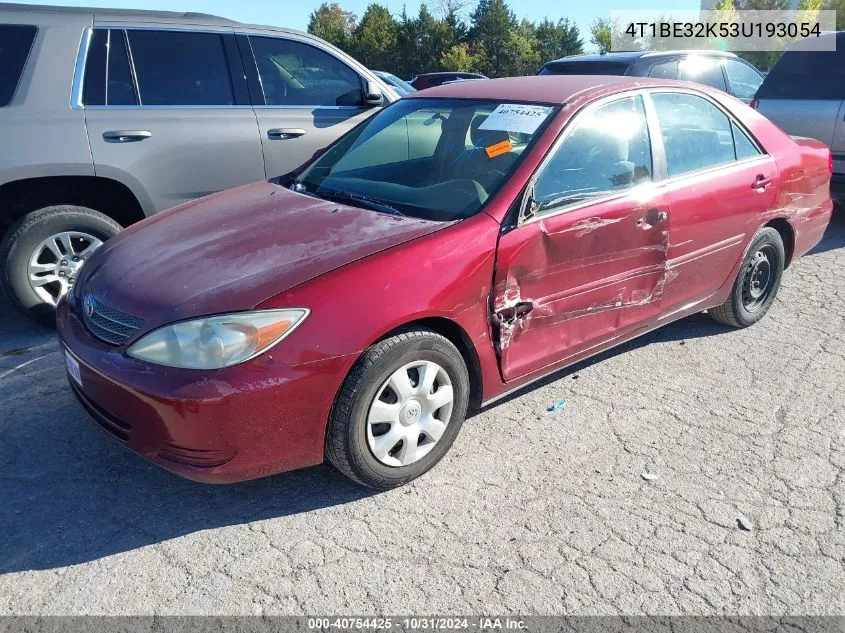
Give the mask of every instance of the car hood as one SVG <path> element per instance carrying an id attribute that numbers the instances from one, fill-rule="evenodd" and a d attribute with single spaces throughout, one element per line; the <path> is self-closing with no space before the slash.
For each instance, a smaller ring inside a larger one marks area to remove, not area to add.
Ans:
<path id="1" fill-rule="evenodd" d="M 91 259 L 82 274 L 83 293 L 92 294 L 107 306 L 145 320 L 145 329 L 190 317 L 252 308 L 268 298 L 346 264 L 445 227 L 447 223 L 391 215 L 313 198 L 266 181 L 226 191 L 179 206 L 136 224 L 106 243 Z"/>

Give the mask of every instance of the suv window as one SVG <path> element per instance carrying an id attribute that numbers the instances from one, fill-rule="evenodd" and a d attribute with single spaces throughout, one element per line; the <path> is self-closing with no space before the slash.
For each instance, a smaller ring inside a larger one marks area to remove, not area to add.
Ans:
<path id="1" fill-rule="evenodd" d="M 20 25 L 0 25 L 0 107 L 8 106 L 14 96 L 35 37 L 37 30 L 36 26 Z"/>
<path id="2" fill-rule="evenodd" d="M 845 33 L 840 32 L 836 34 L 836 51 L 812 51 L 796 49 L 790 49 L 783 53 L 774 66 L 766 76 L 756 95 L 758 99 L 788 99 L 839 100 L 845 97 Z"/>
<path id="3" fill-rule="evenodd" d="M 629 97 L 614 101 L 589 112 L 575 121 L 575 126 L 547 164 L 535 182 L 533 196 L 537 211 L 574 204 L 606 193 L 628 189 L 635 185 L 652 179 L 652 165 L 651 146 L 642 97 Z"/>
<path id="4" fill-rule="evenodd" d="M 671 79 L 678 79 L 678 62 L 673 60 L 655 65 L 649 72 L 649 76 L 654 78 Z"/>
<path id="5" fill-rule="evenodd" d="M 257 64 L 266 105 L 339 106 L 360 106 L 363 99 L 361 78 L 357 73 L 337 58 L 314 46 L 281 38 L 251 36 L 249 40 Z"/>
<path id="6" fill-rule="evenodd" d="M 738 98 L 747 99 L 753 98 L 757 91 L 763 80 L 762 76 L 749 66 L 741 62 L 734 60 L 727 60 L 725 63 L 725 68 L 730 84 L 732 94 Z"/>
<path id="7" fill-rule="evenodd" d="M 664 143 L 669 177 L 735 161 L 736 157 L 731 122 L 728 116 L 714 105 L 702 97 L 685 93 L 655 93 L 652 97 Z"/>
<path id="8" fill-rule="evenodd" d="M 176 106 L 183 105 L 210 106 L 235 104 L 234 92 L 222 34 L 212 33 L 143 30 L 129 30 L 128 35 L 142 105 Z"/>
<path id="9" fill-rule="evenodd" d="M 117 29 L 113 30 L 99 29 L 94 32 L 89 49 L 86 63 L 83 93 L 83 104 L 87 106 L 94 105 L 138 105 L 137 97 L 130 67 L 124 31 Z"/>
<path id="10" fill-rule="evenodd" d="M 721 66 L 720 59 L 699 55 L 692 55 L 680 61 L 679 68 L 678 79 L 683 80 L 690 81 L 710 86 L 726 92 L 727 88 Z"/>

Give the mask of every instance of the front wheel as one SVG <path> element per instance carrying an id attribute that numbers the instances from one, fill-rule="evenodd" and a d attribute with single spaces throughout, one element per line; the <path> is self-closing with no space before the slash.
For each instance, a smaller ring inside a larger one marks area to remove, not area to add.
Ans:
<path id="1" fill-rule="evenodd" d="M 743 262 L 729 298 L 721 305 L 709 311 L 709 315 L 716 321 L 735 327 L 747 327 L 761 320 L 769 310 L 779 290 L 785 263 L 785 251 L 783 241 L 778 231 L 768 226 L 756 235 Z"/>
<path id="2" fill-rule="evenodd" d="M 469 379 L 466 366 L 458 349 L 446 338 L 426 328 L 412 328 L 401 331 L 375 344 L 363 354 L 343 383 L 330 416 L 326 440 L 326 456 L 335 467 L 356 482 L 378 489 L 389 489 L 405 484 L 431 469 L 447 452 L 457 436 L 466 414 L 469 397 Z"/>
<path id="3" fill-rule="evenodd" d="M 0 247 L 0 286 L 12 302 L 27 316 L 49 327 L 55 327 L 55 310 L 59 300 L 73 287 L 80 269 L 97 248 L 120 231 L 121 226 L 103 214 L 85 207 L 62 205 L 42 208 L 25 215 L 9 229 Z"/>

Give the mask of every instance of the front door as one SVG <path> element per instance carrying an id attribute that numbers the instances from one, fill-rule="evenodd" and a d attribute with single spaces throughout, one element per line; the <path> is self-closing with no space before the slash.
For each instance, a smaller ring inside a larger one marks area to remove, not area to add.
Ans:
<path id="1" fill-rule="evenodd" d="M 363 105 L 363 81 L 359 73 L 329 51 L 291 37 L 281 37 L 251 34 L 247 37 L 239 36 L 242 54 L 254 56 L 261 91 L 253 96 L 256 103 L 265 103 L 255 107 L 264 155 L 267 177 L 273 177 L 288 173 L 310 159 L 315 152 L 327 146 L 376 111 Z"/>
<path id="2" fill-rule="evenodd" d="M 232 80 L 243 70 L 232 73 L 232 68 L 241 68 L 233 32 L 192 32 L 169 30 L 104 28 L 95 30 L 88 56 L 83 96 L 88 135 L 97 175 L 137 185 L 133 189 L 146 208 L 159 211 L 210 193 L 264 179 L 263 158 L 257 123 L 245 89 Z"/>
<path id="3" fill-rule="evenodd" d="M 508 381 L 530 374 L 656 321 L 659 314 L 665 275 L 670 211 L 652 184 L 654 170 L 648 129 L 642 96 L 617 97 L 581 112 L 535 176 L 526 213 L 517 227 L 499 238 L 493 302 L 494 321 L 503 379 Z"/>

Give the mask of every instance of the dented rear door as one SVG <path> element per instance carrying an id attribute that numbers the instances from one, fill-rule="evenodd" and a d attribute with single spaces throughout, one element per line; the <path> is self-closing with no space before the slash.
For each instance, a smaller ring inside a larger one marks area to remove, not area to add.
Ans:
<path id="1" fill-rule="evenodd" d="M 530 221 L 502 236 L 499 243 L 494 302 L 502 376 L 508 381 L 538 370 L 652 322 L 659 314 L 665 271 L 669 216 L 656 199 L 642 200 L 635 193 L 614 199 Z"/>

